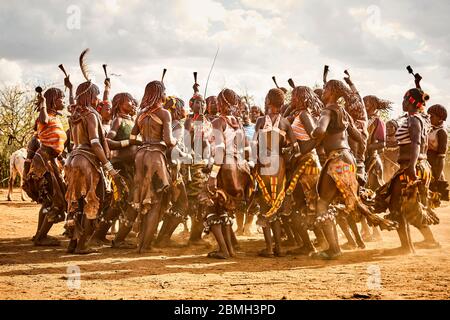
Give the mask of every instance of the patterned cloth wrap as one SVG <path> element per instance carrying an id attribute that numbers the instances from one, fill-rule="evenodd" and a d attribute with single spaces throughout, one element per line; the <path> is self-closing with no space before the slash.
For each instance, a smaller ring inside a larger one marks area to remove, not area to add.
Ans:
<path id="1" fill-rule="evenodd" d="M 307 217 L 316 215 L 316 204 L 318 197 L 316 188 L 319 178 L 321 170 L 320 162 L 317 154 L 315 150 L 314 150 L 300 157 L 301 158 L 295 162 L 296 169 L 293 174 L 285 194 L 289 197 L 289 196 L 293 195 L 294 191 L 298 186 L 302 188 L 306 203 L 306 207 L 302 209 L 300 213 L 305 227 L 312 230 L 315 226 L 309 225 Z M 300 183 L 300 186 L 297 184 Z"/>
<path id="2" fill-rule="evenodd" d="M 263 179 L 259 174 L 260 173 L 255 172 L 255 179 L 259 187 L 261 193 L 266 205 L 270 209 L 266 212 L 261 212 L 258 216 L 257 224 L 264 227 L 268 226 L 270 223 L 281 219 L 281 214 L 280 209 L 282 205 L 286 195 L 286 179 L 285 175 L 280 182 L 277 176 L 270 177 L 270 184 L 268 188 Z"/>
<path id="3" fill-rule="evenodd" d="M 360 221 L 360 216 L 357 210 L 357 204 L 361 201 L 358 194 L 358 182 L 356 176 L 356 166 L 354 162 L 350 163 L 344 157 L 345 153 L 350 154 L 350 150 L 345 149 L 335 150 L 329 154 L 320 176 L 318 186 L 321 183 L 323 175 L 327 174 L 335 181 L 337 189 L 339 190 L 341 197 L 346 208 L 345 212 L 353 215 L 356 221 Z M 328 220 L 333 220 L 336 213 L 335 208 L 331 208 L 328 212 L 322 214 L 318 214 L 316 221 L 316 223 L 322 223 Z"/>
<path id="4" fill-rule="evenodd" d="M 394 211 L 389 213 L 386 218 L 397 222 L 402 214 L 410 224 L 418 228 L 439 223 L 439 219 L 436 214 L 428 204 L 429 191 L 429 187 L 432 177 L 431 168 L 427 160 L 419 160 L 416 165 L 416 174 L 419 179 L 414 182 L 405 173 L 408 163 L 403 164 L 390 181 L 378 190 L 375 199 L 375 207 L 378 212 L 385 212 L 389 206 L 389 202 L 391 201 L 392 189 L 395 182 L 400 181 L 402 187 L 401 202 L 398 207 L 401 210 L 398 212 Z"/>

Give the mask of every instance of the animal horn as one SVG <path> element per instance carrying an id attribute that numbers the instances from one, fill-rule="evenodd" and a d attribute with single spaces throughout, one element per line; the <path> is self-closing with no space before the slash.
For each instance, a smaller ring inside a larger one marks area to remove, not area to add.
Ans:
<path id="1" fill-rule="evenodd" d="M 288 81 L 288 83 L 294 90 L 295 86 L 294 82 L 291 77 Z"/>
<path id="2" fill-rule="evenodd" d="M 63 65 L 64 64 L 61 64 L 58 66 L 59 68 L 64 74 L 67 79 L 68 75 Z"/>
<path id="3" fill-rule="evenodd" d="M 280 88 L 277 83 L 275 76 L 273 76 L 272 79 L 275 84 L 277 88 Z"/>
<path id="4" fill-rule="evenodd" d="M 104 71 L 105 77 L 107 79 L 108 79 L 107 68 L 107 64 L 103 64 L 102 66 Z"/>
<path id="5" fill-rule="evenodd" d="M 43 91 L 42 87 L 39 86 L 35 88 L 35 92 L 36 92 L 38 97 L 42 97 L 42 93 Z M 38 111 L 39 109 L 39 104 L 36 102 L 35 110 Z"/>
<path id="6" fill-rule="evenodd" d="M 420 80 L 421 82 L 422 78 L 420 74 L 418 73 L 415 74 L 411 66 L 409 64 L 406 68 L 408 72 L 409 73 L 413 75 L 415 80 L 415 84 L 417 89 L 421 89 Z"/>
<path id="7" fill-rule="evenodd" d="M 193 90 L 194 88 L 194 93 L 198 93 L 199 92 L 198 88 L 199 86 L 197 82 L 197 72 L 193 72 L 194 79 L 194 83 Z"/>
<path id="8" fill-rule="evenodd" d="M 164 80 L 165 75 L 167 71 L 167 70 L 165 67 L 163 70 L 161 81 L 162 83 Z"/>
<path id="9" fill-rule="evenodd" d="M 327 78 L 329 71 L 329 67 L 330 66 L 326 65 L 324 67 L 323 78 L 323 80 L 324 86 L 327 82 Z"/>

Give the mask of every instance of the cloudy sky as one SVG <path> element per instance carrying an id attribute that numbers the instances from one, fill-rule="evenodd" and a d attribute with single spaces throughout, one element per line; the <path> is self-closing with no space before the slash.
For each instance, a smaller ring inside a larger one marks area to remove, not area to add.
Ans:
<path id="1" fill-rule="evenodd" d="M 202 93 L 216 49 L 221 48 L 209 83 L 207 95 L 216 94 L 224 87 L 232 88 L 239 93 L 248 92 L 260 105 L 264 100 L 265 93 L 273 86 L 271 76 L 276 75 L 280 84 L 287 86 L 286 80 L 292 77 L 297 84 L 312 86 L 321 83 L 323 64 L 331 66 L 330 78 L 342 79 L 344 70 L 348 68 L 362 95 L 374 94 L 399 104 L 405 91 L 415 84 L 404 68 L 409 64 L 424 77 L 422 86 L 432 97 L 431 103 L 447 104 L 450 99 L 450 24 L 448 20 L 450 1 L 399 0 L 395 1 L 376 0 L 366 1 L 288 0 L 277 2 L 269 0 L 167 0 L 149 1 L 127 0 L 74 0 L 6 1 L 2 0 L 0 7 L 0 84 L 33 83 L 51 83 L 62 87 L 64 77 L 57 67 L 62 62 L 76 84 L 82 79 L 77 60 L 80 52 L 88 46 L 91 50 L 88 59 L 93 77 L 99 85 L 103 80 L 102 63 L 108 64 L 110 72 L 120 75 L 112 77 L 113 92 L 128 91 L 141 100 L 146 82 L 160 78 L 163 67 L 168 69 L 165 81 L 168 93 L 188 99 L 192 93 L 193 71 L 198 71 Z"/>

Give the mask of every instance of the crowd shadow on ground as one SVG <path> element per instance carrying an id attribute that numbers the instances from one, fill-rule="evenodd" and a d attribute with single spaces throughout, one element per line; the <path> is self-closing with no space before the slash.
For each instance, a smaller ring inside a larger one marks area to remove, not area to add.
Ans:
<path id="1" fill-rule="evenodd" d="M 288 256 L 280 258 L 263 258 L 258 256 L 257 252 L 264 247 L 264 241 L 259 239 L 248 239 L 240 241 L 240 248 L 236 257 L 226 260 L 218 260 L 207 258 L 206 254 L 214 248 L 193 246 L 178 248 L 155 249 L 152 253 L 137 254 L 135 250 L 104 247 L 100 249 L 99 253 L 88 255 L 74 255 L 66 253 L 67 241 L 62 239 L 61 247 L 34 247 L 29 237 L 28 238 L 0 239 L 0 277 L 28 276 L 50 274 L 67 274 L 67 268 L 71 266 L 79 266 L 85 280 L 115 280 L 152 275 L 174 274 L 179 273 L 204 274 L 219 274 L 229 272 L 245 272 L 282 271 L 304 269 L 316 269 L 330 266 L 353 265 L 364 263 L 372 263 L 395 259 L 398 254 L 394 249 L 372 249 L 349 251 L 344 251 L 343 256 L 336 260 L 328 261 L 318 260 L 305 256 Z"/>

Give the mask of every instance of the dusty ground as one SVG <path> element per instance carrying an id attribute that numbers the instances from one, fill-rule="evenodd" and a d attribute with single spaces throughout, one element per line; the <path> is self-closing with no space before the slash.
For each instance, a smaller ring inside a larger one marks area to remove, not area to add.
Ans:
<path id="1" fill-rule="evenodd" d="M 420 250 L 413 256 L 394 255 L 392 249 L 400 245 L 395 232 L 383 232 L 384 242 L 368 243 L 367 250 L 347 251 L 339 261 L 326 262 L 314 260 L 306 257 L 290 257 L 271 259 L 257 257 L 256 252 L 263 247 L 262 235 L 257 234 L 253 237 L 240 237 L 241 248 L 237 258 L 226 261 L 211 260 L 205 257 L 209 249 L 199 248 L 166 249 L 159 253 L 139 255 L 130 250 L 119 251 L 108 248 L 102 249 L 101 253 L 87 256 L 70 255 L 65 252 L 66 240 L 60 248 L 33 248 L 30 238 L 34 233 L 37 220 L 38 207 L 34 204 L 20 202 L 17 190 L 14 196 L 15 202 L 6 202 L 6 190 L 0 190 L 0 299 L 450 299 L 450 206 L 439 209 L 441 224 L 433 227 L 436 238 L 442 243 L 442 249 Z M 70 267 L 80 267 L 81 278 L 79 282 L 71 280 Z M 62 232 L 62 224 L 58 224 L 49 234 L 59 236 Z M 422 240 L 420 235 L 415 229 L 412 236 L 416 240 Z"/>

